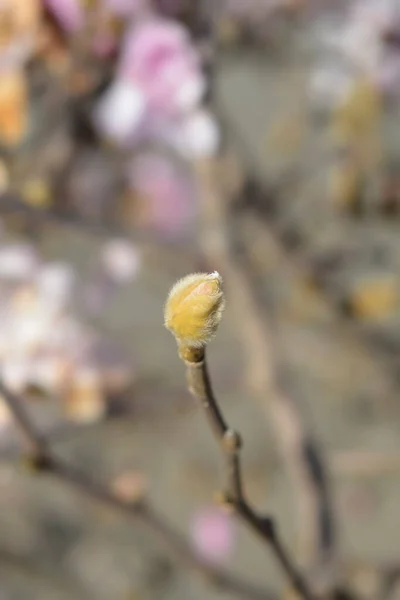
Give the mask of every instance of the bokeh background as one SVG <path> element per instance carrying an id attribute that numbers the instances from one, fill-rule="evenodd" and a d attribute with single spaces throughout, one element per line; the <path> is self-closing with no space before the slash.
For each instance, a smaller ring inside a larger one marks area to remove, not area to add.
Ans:
<path id="1" fill-rule="evenodd" d="M 396 597 L 400 520 L 399 350 L 400 346 L 400 3 L 395 0 L 1 0 L 0 13 L 0 377 L 11 390 L 23 396 L 26 406 L 57 452 L 123 496 L 135 498 L 144 492 L 203 559 L 283 594 L 286 584 L 267 550 L 212 500 L 221 483 L 221 461 L 213 439 L 185 386 L 184 367 L 177 356 L 175 342 L 163 326 L 163 303 L 174 280 L 196 270 L 219 270 L 227 282 L 227 307 L 220 331 L 208 350 L 215 391 L 230 423 L 244 435 L 244 481 L 252 502 L 276 518 L 288 547 L 298 559 L 299 492 L 279 449 L 280 432 L 267 407 L 270 401 L 256 344 L 260 337 L 268 347 L 278 385 L 292 401 L 299 422 L 315 440 L 329 475 L 335 534 L 336 571 L 358 598 Z M 21 444 L 6 405 L 0 399 L 0 600 L 193 600 L 229 597 L 193 575 L 149 532 L 45 476 L 30 473 L 19 461 Z"/>

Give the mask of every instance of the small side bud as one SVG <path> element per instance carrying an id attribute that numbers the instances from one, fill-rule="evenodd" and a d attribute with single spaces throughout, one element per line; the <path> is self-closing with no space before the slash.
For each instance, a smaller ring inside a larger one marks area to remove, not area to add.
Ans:
<path id="1" fill-rule="evenodd" d="M 203 273 L 191 274 L 178 281 L 170 291 L 164 310 L 165 327 L 173 333 L 179 345 L 191 348 L 203 348 L 214 336 L 220 323 L 225 302 L 222 287 L 222 279 L 218 272 L 209 274 Z"/>
<path id="2" fill-rule="evenodd" d="M 242 446 L 242 441 L 241 437 L 239 433 L 233 430 L 228 429 L 223 437 L 223 444 L 226 451 L 230 453 L 234 453 L 238 451 Z"/>

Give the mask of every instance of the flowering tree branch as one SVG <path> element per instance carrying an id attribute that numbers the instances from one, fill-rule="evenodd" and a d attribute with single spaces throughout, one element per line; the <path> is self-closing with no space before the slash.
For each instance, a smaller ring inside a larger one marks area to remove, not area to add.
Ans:
<path id="1" fill-rule="evenodd" d="M 142 498 L 133 503 L 125 500 L 109 490 L 108 487 L 92 479 L 87 475 L 56 456 L 46 440 L 37 429 L 26 408 L 22 399 L 10 391 L 0 380 L 0 392 L 10 411 L 25 443 L 27 460 L 29 464 L 35 471 L 49 474 L 97 502 L 104 504 L 122 513 L 128 518 L 145 524 L 167 548 L 171 550 L 181 563 L 199 574 L 218 587 L 239 597 L 243 597 L 249 600 L 276 600 L 275 595 L 269 590 L 259 588 L 236 577 L 224 570 L 215 567 L 195 554 L 188 542 L 163 519 L 152 507 L 148 501 Z"/>
<path id="2" fill-rule="evenodd" d="M 205 346 L 215 333 L 220 322 L 224 305 L 224 299 L 221 287 L 221 279 L 218 273 L 205 274 L 199 273 L 184 278 L 172 288 L 165 307 L 165 325 L 175 336 L 178 344 L 180 357 L 185 361 L 187 368 L 188 387 L 193 396 L 198 400 L 225 459 L 226 489 L 222 495 L 223 502 L 232 507 L 244 523 L 255 533 L 268 544 L 291 585 L 304 600 L 311 600 L 316 597 L 290 557 L 277 533 L 274 521 L 268 516 L 258 514 L 246 498 L 242 481 L 242 472 L 240 459 L 241 441 L 240 434 L 229 427 L 224 417 L 213 391 L 206 361 Z"/>

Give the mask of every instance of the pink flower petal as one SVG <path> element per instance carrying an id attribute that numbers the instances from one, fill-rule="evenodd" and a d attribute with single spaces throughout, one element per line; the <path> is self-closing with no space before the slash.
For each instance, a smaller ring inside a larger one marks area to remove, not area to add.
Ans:
<path id="1" fill-rule="evenodd" d="M 187 30 L 176 22 L 164 19 L 153 19 L 142 23 L 139 27 L 133 28 L 128 32 L 123 49 L 120 70 L 121 75 L 140 87 L 145 95 L 151 108 L 166 114 L 174 114 L 197 106 L 205 90 L 206 82 L 201 69 L 200 56 L 193 47 Z"/>
<path id="2" fill-rule="evenodd" d="M 214 563 L 218 563 L 225 562 L 230 556 L 234 548 L 235 540 L 235 529 L 233 517 L 218 507 L 206 507 L 197 512 L 194 516 L 191 525 L 191 536 L 194 547 L 201 557 Z"/>

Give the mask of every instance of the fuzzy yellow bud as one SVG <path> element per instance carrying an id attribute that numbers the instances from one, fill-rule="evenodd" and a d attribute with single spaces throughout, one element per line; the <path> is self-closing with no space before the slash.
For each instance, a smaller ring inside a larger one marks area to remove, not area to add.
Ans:
<path id="1" fill-rule="evenodd" d="M 215 272 L 210 274 L 204 273 L 191 274 L 178 281 L 172 288 L 166 302 L 164 311 L 165 325 L 174 335 L 181 346 L 187 346 L 193 348 L 201 348 L 207 344 L 215 334 L 220 323 L 225 302 L 222 287 L 222 277 Z"/>

